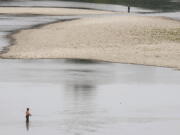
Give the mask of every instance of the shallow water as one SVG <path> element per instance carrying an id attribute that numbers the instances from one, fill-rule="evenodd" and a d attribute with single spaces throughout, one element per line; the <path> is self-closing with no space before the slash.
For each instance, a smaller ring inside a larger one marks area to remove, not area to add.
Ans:
<path id="1" fill-rule="evenodd" d="M 179 11 L 180 9 L 180 1 L 178 0 L 63 0 L 26 0 L 0 0 L 1 3 L 3 4 L 7 2 L 13 4 L 14 4 L 17 6 L 28 5 L 39 6 L 63 6 L 70 7 L 72 6 L 81 7 L 83 6 L 87 8 L 87 6 L 91 8 L 95 8 L 95 7 L 104 9 L 105 8 L 107 9 L 106 4 L 114 4 L 110 6 L 118 7 L 116 8 L 120 7 L 122 8 L 124 7 L 119 5 L 123 5 L 125 6 L 130 5 L 131 7 L 135 7 L 157 10 L 163 12 L 168 12 Z M 19 1 L 19 3 L 20 5 L 17 4 L 17 1 Z M 98 5 L 96 4 L 92 4 L 94 3 L 98 3 Z M 113 8 L 112 8 L 112 10 L 117 10 Z M 77 3 L 78 2 L 80 3 Z M 26 3 L 28 4 L 25 4 Z"/>
<path id="2" fill-rule="evenodd" d="M 103 4 L 91 3 L 79 2 L 57 1 L 41 1 L 43 0 L 37 1 L 26 0 L 24 1 L 15 1 L 12 0 L 8 1 L 0 1 L 0 6 L 7 6 L 24 7 L 60 7 L 77 8 L 94 9 L 100 10 L 113 11 L 127 11 L 127 7 L 122 5 L 110 4 Z M 151 10 L 142 9 L 138 8 L 133 8 L 132 11 L 137 12 L 137 11 L 150 12 Z"/>
<path id="3" fill-rule="evenodd" d="M 127 135 L 135 134 L 140 135 L 148 134 L 149 135 L 159 134 L 168 135 L 179 135 L 180 113 L 180 85 L 179 80 L 180 76 L 180 72 L 172 69 L 150 67 L 144 66 L 121 64 L 100 62 L 77 60 L 0 60 L 0 113 L 0 134 L 7 135 L 23 135 L 27 133 L 31 135 L 46 135 L 50 134 L 57 135 L 61 134 L 66 135 L 81 135 L 85 134 L 94 135 L 107 135 L 111 134 L 116 135 L 122 134 Z M 30 124 L 26 126 L 24 115 L 26 107 L 30 107 L 33 115 Z"/>

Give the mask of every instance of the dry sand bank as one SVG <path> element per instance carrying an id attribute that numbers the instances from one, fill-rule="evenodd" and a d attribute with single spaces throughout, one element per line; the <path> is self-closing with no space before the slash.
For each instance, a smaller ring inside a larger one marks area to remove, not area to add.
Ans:
<path id="1" fill-rule="evenodd" d="M 24 30 L 12 36 L 16 39 L 15 45 L 10 47 L 10 51 L 2 55 L 2 57 L 7 58 L 72 58 L 93 59 L 116 62 L 129 63 L 151 65 L 180 68 L 180 22 L 164 18 L 154 17 L 130 16 L 121 16 L 117 17 L 109 17 L 93 18 L 89 18 L 67 22 L 62 22 L 45 26 L 40 29 Z"/>
<path id="2" fill-rule="evenodd" d="M 100 14 L 113 13 L 111 12 L 102 11 L 94 10 L 79 9 L 63 8 L 39 8 L 23 7 L 0 7 L 0 14 L 13 14 L 17 15 L 18 14 L 33 14 L 50 15 L 72 15 L 93 14 Z"/>

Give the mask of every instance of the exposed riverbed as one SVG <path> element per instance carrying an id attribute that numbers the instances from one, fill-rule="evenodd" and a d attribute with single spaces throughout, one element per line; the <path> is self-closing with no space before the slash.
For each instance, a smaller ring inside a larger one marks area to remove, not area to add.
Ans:
<path id="1" fill-rule="evenodd" d="M 98 15 L 89 14 L 83 15 L 75 15 L 71 16 L 71 15 L 66 16 L 66 15 L 61 16 L 53 15 L 50 16 L 46 15 L 35 15 L 25 14 L 13 15 L 10 11 L 10 13 L 1 12 L 3 13 L 0 13 L 0 40 L 0 51 L 2 51 L 4 47 L 5 47 L 11 44 L 9 39 L 5 38 L 12 33 L 11 32 L 36 26 L 36 25 L 40 25 L 65 20 L 78 19 L 84 17 L 98 17 Z M 115 13 L 107 14 L 99 14 L 100 16 L 105 15 L 107 16 L 112 15 L 121 15 L 123 14 L 118 14 L 118 12 L 124 13 L 128 11 L 126 6 L 111 4 L 98 4 L 92 3 L 76 2 L 56 1 L 1 1 L 0 3 L 0 7 L 49 7 L 54 8 L 52 7 L 61 8 L 74 8 L 87 9 L 107 11 L 112 11 Z M 132 14 L 139 13 L 138 15 L 153 16 L 160 16 L 169 17 L 173 19 L 180 20 L 180 12 L 176 11 L 177 12 L 161 12 L 157 10 L 153 10 L 133 7 L 132 6 L 131 11 Z"/>

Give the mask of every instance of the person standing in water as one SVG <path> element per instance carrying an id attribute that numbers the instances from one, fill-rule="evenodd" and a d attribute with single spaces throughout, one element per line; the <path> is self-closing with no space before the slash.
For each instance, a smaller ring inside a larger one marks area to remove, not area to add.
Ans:
<path id="1" fill-rule="evenodd" d="M 29 108 L 27 108 L 26 113 L 26 122 L 29 123 L 29 118 L 31 115 L 30 110 L 29 112 Z"/>

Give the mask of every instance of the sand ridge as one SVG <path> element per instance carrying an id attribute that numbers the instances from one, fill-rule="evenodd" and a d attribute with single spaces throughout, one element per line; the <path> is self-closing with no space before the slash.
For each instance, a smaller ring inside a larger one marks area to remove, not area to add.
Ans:
<path id="1" fill-rule="evenodd" d="M 117 16 L 94 18 L 86 18 L 78 20 L 67 22 L 63 22 L 52 24 L 45 26 L 40 29 L 34 29 L 24 30 L 12 36 L 16 41 L 15 45 L 11 46 L 9 52 L 2 55 L 2 57 L 7 58 L 70 58 L 93 59 L 106 61 L 128 63 L 150 65 L 169 67 L 177 68 L 180 69 L 180 22 L 177 21 L 159 17 L 152 17 L 138 16 L 133 15 L 129 16 Z"/>
<path id="2" fill-rule="evenodd" d="M 44 15 L 79 15 L 96 14 L 107 14 L 112 13 L 114 12 L 106 11 L 94 10 L 82 9 L 66 8 L 52 8 L 38 7 L 34 8 L 28 7 L 0 7 L 0 14 L 13 14 L 18 15 L 23 14 Z"/>

